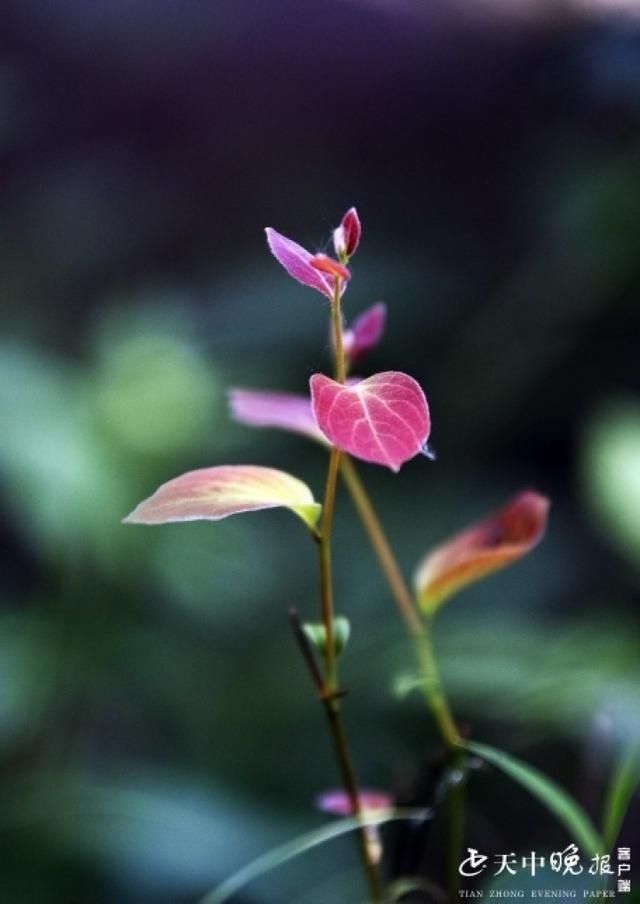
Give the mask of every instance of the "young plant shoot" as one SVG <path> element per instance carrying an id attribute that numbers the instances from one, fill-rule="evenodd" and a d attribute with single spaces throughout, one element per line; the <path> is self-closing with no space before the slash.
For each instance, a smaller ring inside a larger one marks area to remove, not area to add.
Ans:
<path id="1" fill-rule="evenodd" d="M 392 369 L 370 375 L 352 374 L 384 336 L 388 307 L 377 301 L 345 325 L 343 307 L 347 291 L 352 292 L 352 262 L 363 236 L 357 209 L 351 207 L 333 231 L 333 257 L 311 252 L 272 228 L 266 230 L 268 247 L 290 277 L 317 293 L 316 300 L 327 308 L 333 355 L 332 373 L 311 376 L 308 396 L 243 387 L 229 390 L 231 416 L 252 428 L 278 428 L 313 440 L 328 458 L 324 491 L 313 490 L 296 475 L 255 464 L 220 464 L 183 474 L 163 484 L 124 520 L 128 523 L 153 525 L 198 519 L 214 521 L 234 515 L 280 507 L 295 513 L 317 551 L 318 616 L 316 621 L 304 624 L 296 609 L 289 612 L 292 630 L 316 696 L 323 708 L 342 787 L 318 795 L 319 808 L 345 820 L 345 829 L 355 829 L 367 900 L 380 903 L 394 899 L 385 876 L 381 823 L 403 817 L 386 791 L 367 791 L 358 779 L 342 717 L 346 693 L 340 682 L 339 657 L 345 654 L 350 628 L 343 605 L 336 616 L 332 570 L 334 505 L 339 482 L 344 486 L 359 517 L 404 626 L 415 658 L 418 685 L 439 736 L 442 756 L 452 773 L 464 775 L 468 759 L 480 757 L 523 786 L 587 846 L 604 851 L 602 838 L 577 803 L 536 769 L 469 738 L 454 716 L 441 681 L 432 642 L 433 621 L 444 604 L 470 584 L 487 577 L 531 552 L 544 536 L 550 501 L 534 490 L 522 490 L 497 511 L 426 552 L 415 573 L 412 587 L 400 569 L 387 535 L 362 480 L 356 462 L 387 468 L 397 474 L 404 465 L 427 451 L 432 421 L 425 391 L 412 376 Z M 459 859 L 463 833 L 462 782 L 451 793 L 449 849 L 452 860 Z M 251 879 L 281 860 L 277 854 L 245 869 Z M 222 888 L 206 900 L 225 901 L 228 893 Z M 448 897 L 457 897 L 455 876 L 450 879 Z M 414 467 L 434 468 L 423 456 Z M 236 889 L 240 882 L 229 880 L 224 889 Z M 349 706 L 358 706 L 356 695 L 349 696 Z"/>

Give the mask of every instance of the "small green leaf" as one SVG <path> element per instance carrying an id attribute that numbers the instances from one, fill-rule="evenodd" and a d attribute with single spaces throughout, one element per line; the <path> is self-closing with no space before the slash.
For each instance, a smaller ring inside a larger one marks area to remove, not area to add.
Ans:
<path id="1" fill-rule="evenodd" d="M 307 622 L 303 624 L 304 632 L 311 645 L 320 653 L 324 653 L 325 645 L 325 629 L 323 623 L 311 622 Z"/>
<path id="2" fill-rule="evenodd" d="M 333 622 L 333 629 L 335 652 L 338 656 L 343 651 L 347 644 L 350 634 L 350 623 L 344 616 L 336 616 Z M 320 623 L 314 623 L 308 622 L 303 625 L 304 632 L 312 645 L 323 655 L 326 653 L 326 633 L 324 625 Z"/>
<path id="3" fill-rule="evenodd" d="M 425 684 L 424 677 L 408 672 L 402 672 L 394 677 L 392 684 L 391 691 L 394 697 L 401 700 L 414 691 L 423 688 Z"/>
<path id="4" fill-rule="evenodd" d="M 636 742 L 628 749 L 615 768 L 607 791 L 603 813 L 603 824 L 602 831 L 606 850 L 610 851 L 613 847 L 618 836 L 626 813 L 640 781 L 640 742 Z"/>
<path id="5" fill-rule="evenodd" d="M 341 653 L 345 648 L 349 639 L 351 630 L 350 623 L 346 617 L 339 616 L 334 619 L 334 641 L 336 649 L 336 653 Z"/>
<path id="6" fill-rule="evenodd" d="M 318 846 L 359 828 L 361 825 L 372 826 L 379 826 L 392 821 L 421 821 L 429 816 L 429 810 L 412 808 L 386 810 L 365 812 L 359 817 L 352 816 L 326 824 L 318 829 L 303 834 L 265 853 L 231 876 L 201 900 L 200 904 L 224 904 L 238 891 L 246 885 L 257 878 Z"/>
<path id="7" fill-rule="evenodd" d="M 602 839 L 588 816 L 576 801 L 565 791 L 552 780 L 535 768 L 504 752 L 484 744 L 467 742 L 466 749 L 500 769 L 536 797 L 558 820 L 567 830 L 572 840 L 591 856 L 603 852 L 605 846 Z"/>

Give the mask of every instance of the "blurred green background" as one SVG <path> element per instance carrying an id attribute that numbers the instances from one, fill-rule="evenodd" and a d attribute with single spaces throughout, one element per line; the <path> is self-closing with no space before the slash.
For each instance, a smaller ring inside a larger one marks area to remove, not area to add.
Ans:
<path id="1" fill-rule="evenodd" d="M 0 899 L 8 904 L 188 903 L 263 850 L 322 822 L 313 796 L 337 783 L 328 740 L 286 623 L 291 603 L 311 618 L 318 611 L 314 552 L 296 520 L 283 511 L 151 530 L 121 525 L 120 519 L 161 482 L 187 469 L 230 461 L 287 468 L 322 492 L 324 452 L 296 437 L 249 430 L 228 421 L 224 391 L 233 384 L 304 391 L 310 374 L 328 366 L 327 309 L 320 296 L 291 282 L 268 255 L 262 229 L 267 224 L 318 250 L 349 205 L 357 205 L 365 228 L 345 306 L 348 318 L 379 298 L 388 302 L 388 335 L 366 366 L 409 371 L 424 385 L 431 404 L 437 463 L 414 459 L 397 477 L 373 466 L 362 469 L 408 575 L 428 547 L 530 485 L 553 498 L 546 541 L 523 563 L 461 594 L 438 618 L 436 642 L 454 709 L 473 734 L 544 767 L 597 817 L 611 765 L 640 729 L 638 702 L 640 542 L 640 413 L 638 360 L 640 267 L 640 23 L 634 3 L 413 2 L 121 0 L 4 0 L 0 16 L 0 295 L 5 323 L 0 346 L 3 591 L 0 626 Z M 361 780 L 422 804 L 438 742 L 418 694 L 399 694 L 413 675 L 410 649 L 346 498 L 340 498 L 335 536 L 337 606 L 352 622 L 352 639 L 343 662 L 348 727 Z M 563 848 L 567 836 L 525 793 L 487 769 L 471 779 L 467 842 L 487 851 Z M 352 844 L 345 839 L 251 886 L 238 902 L 320 904 L 355 900 Z M 386 867 L 395 876 L 411 861 L 437 880 L 440 870 L 437 823 L 432 833 L 398 833 Z M 628 844 L 638 833 L 637 806 L 622 831 Z"/>

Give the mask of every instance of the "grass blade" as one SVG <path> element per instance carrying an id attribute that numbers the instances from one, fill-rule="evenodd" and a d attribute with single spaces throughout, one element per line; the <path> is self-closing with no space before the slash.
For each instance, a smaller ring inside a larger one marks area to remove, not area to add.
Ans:
<path id="1" fill-rule="evenodd" d="M 404 808 L 365 813 L 360 817 L 348 817 L 325 825 L 295 838 L 265 853 L 235 873 L 202 899 L 200 904 L 224 904 L 240 889 L 255 879 L 316 847 L 357 829 L 363 824 L 380 826 L 388 822 L 410 820 L 422 821 L 430 816 L 430 811 L 424 808 Z"/>
<path id="2" fill-rule="evenodd" d="M 634 742 L 621 759 L 612 775 L 605 799 L 603 814 L 603 826 L 602 830 L 605 847 L 607 851 L 611 850 L 619 834 L 625 815 L 640 781 L 640 742 Z"/>
<path id="3" fill-rule="evenodd" d="M 592 857 L 604 850 L 604 843 L 589 817 L 576 801 L 564 790 L 540 771 L 512 756 L 488 745 L 468 741 L 465 746 L 470 751 L 500 769 L 507 775 L 527 790 L 547 808 L 567 830 L 572 840 Z"/>

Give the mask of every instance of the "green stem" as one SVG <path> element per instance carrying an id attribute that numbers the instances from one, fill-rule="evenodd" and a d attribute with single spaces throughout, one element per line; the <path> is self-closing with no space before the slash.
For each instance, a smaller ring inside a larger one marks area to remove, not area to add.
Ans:
<path id="1" fill-rule="evenodd" d="M 416 657 L 421 672 L 424 695 L 449 754 L 449 764 L 452 769 L 462 768 L 463 743 L 444 693 L 432 644 L 430 627 L 421 619 L 378 516 L 352 461 L 344 454 L 340 462 L 342 475 L 364 528 L 368 536 L 398 609 L 413 643 Z M 464 838 L 464 781 L 459 781 L 450 791 L 448 803 L 448 834 L 447 871 L 450 901 L 457 901 L 459 882 L 458 868 L 460 853 Z"/>
<path id="2" fill-rule="evenodd" d="M 357 819 L 362 819 L 362 811 L 359 798 L 357 780 L 350 753 L 340 710 L 340 703 L 338 698 L 334 696 L 324 700 L 325 710 L 336 756 L 345 789 L 349 797 L 353 814 Z M 372 859 L 367 832 L 365 823 L 360 823 L 357 834 L 359 851 L 364 875 L 368 889 L 370 901 L 374 904 L 380 904 L 383 900 L 383 893 L 377 867 Z"/>
<path id="3" fill-rule="evenodd" d="M 372 503 L 352 461 L 344 454 L 340 460 L 341 473 L 364 528 L 367 534 L 401 616 L 412 640 L 423 680 L 422 685 L 427 703 L 432 712 L 443 741 L 450 751 L 456 751 L 461 747 L 462 741 L 444 693 L 433 648 L 429 626 L 424 623 L 416 609 L 413 599 Z"/>
<path id="4" fill-rule="evenodd" d="M 352 812 L 356 818 L 362 818 L 357 781 L 341 717 L 339 700 L 341 693 L 337 688 L 333 693 L 327 690 L 326 681 L 320 673 L 314 655 L 296 609 L 292 608 L 289 612 L 291 626 L 314 685 L 325 710 L 331 737 L 343 784 L 349 798 Z M 383 900 L 377 869 L 371 855 L 366 825 L 363 823 L 358 827 L 357 838 L 360 857 L 371 901 L 377 904 Z"/>
<path id="5" fill-rule="evenodd" d="M 455 782 L 450 789 L 447 799 L 448 819 L 448 861 L 447 865 L 449 898 L 452 902 L 457 901 L 460 881 L 459 867 L 464 840 L 465 828 L 465 785 L 466 779 L 464 775 L 464 752 L 460 750 L 452 754 L 451 761 L 451 768 L 454 773 Z"/>
<path id="6" fill-rule="evenodd" d="M 329 462 L 318 545 L 321 606 L 322 616 L 325 632 L 325 649 L 326 681 L 327 689 L 331 694 L 337 690 L 337 669 L 334 630 L 334 616 L 331 547 L 331 538 L 337 481 L 340 458 L 340 453 L 336 448 L 332 448 Z"/>
<path id="7" fill-rule="evenodd" d="M 344 383 L 346 378 L 346 365 L 343 342 L 342 329 L 342 323 L 341 300 L 340 294 L 339 281 L 337 280 L 331 307 L 332 329 L 334 350 L 335 372 L 335 378 L 337 382 Z"/>
<path id="8" fill-rule="evenodd" d="M 318 548 L 322 618 L 325 631 L 325 672 L 322 698 L 336 757 L 344 786 L 350 801 L 353 814 L 357 817 L 362 816 L 356 776 L 349 750 L 341 714 L 336 651 L 335 647 L 331 541 L 337 482 L 341 456 L 338 449 L 332 448 L 329 461 L 319 536 L 317 540 Z M 340 280 L 336 280 L 331 308 L 336 380 L 344 383 L 346 372 L 342 335 L 342 318 L 340 306 Z M 377 868 L 371 857 L 366 828 L 363 823 L 358 830 L 359 851 L 371 901 L 377 904 L 383 900 L 382 890 Z"/>

